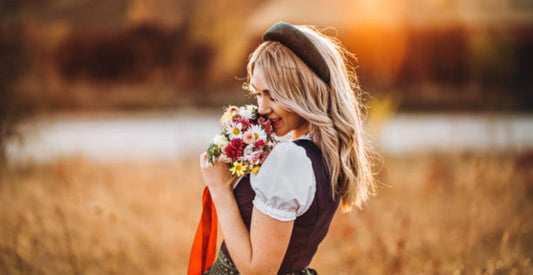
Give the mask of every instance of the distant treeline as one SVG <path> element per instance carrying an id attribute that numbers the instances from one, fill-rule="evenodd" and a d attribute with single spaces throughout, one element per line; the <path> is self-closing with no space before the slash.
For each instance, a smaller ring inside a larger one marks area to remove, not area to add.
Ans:
<path id="1" fill-rule="evenodd" d="M 154 71 L 163 72 L 165 82 L 172 80 L 192 88 L 209 83 L 206 73 L 211 65 L 214 57 L 214 49 L 208 43 L 198 43 L 190 37 L 190 30 L 184 27 L 173 29 L 164 28 L 149 24 L 142 24 L 125 29 L 109 32 L 91 32 L 73 33 L 58 46 L 56 53 L 56 67 L 64 78 L 68 80 L 81 79 L 100 82 L 140 82 L 151 81 L 150 77 Z"/>
<path id="2" fill-rule="evenodd" d="M 357 70 L 363 89 L 372 94 L 387 93 L 401 99 L 401 108 L 408 110 L 460 109 L 523 110 L 533 111 L 533 80 L 529 68 L 533 62 L 533 24 L 509 24 L 478 26 L 453 24 L 441 26 L 405 26 L 394 29 L 376 26 L 361 26 L 337 31 L 339 40 L 357 57 Z M 130 85 L 137 83 L 158 82 L 172 83 L 176 94 L 181 97 L 198 96 L 189 91 L 199 90 L 238 90 L 240 84 L 234 77 L 245 75 L 245 58 L 260 41 L 260 32 L 253 38 L 249 38 L 248 51 L 242 53 L 242 65 L 239 71 L 228 71 L 226 67 L 214 68 L 215 59 L 220 57 L 216 46 L 193 38 L 193 30 L 185 24 L 175 28 L 164 27 L 154 24 L 146 23 L 112 30 L 79 30 L 72 32 L 58 43 L 36 64 L 54 71 L 63 87 L 73 82 L 119 85 L 124 82 Z M 3 48 L 3 55 L 10 56 L 10 49 L 18 57 L 19 48 Z M 0 44 L 9 43 L 8 36 L 0 34 Z M 35 49 L 36 45 L 27 45 L 27 50 Z M 219 75 L 218 80 L 213 80 L 212 75 Z M 215 106 L 219 103 L 211 101 Z"/>

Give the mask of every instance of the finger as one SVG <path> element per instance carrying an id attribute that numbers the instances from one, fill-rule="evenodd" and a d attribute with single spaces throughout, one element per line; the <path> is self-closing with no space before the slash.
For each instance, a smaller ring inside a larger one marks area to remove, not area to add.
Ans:
<path id="1" fill-rule="evenodd" d="M 200 157 L 200 165 L 203 169 L 206 165 L 207 159 L 207 153 L 205 152 L 201 154 Z"/>

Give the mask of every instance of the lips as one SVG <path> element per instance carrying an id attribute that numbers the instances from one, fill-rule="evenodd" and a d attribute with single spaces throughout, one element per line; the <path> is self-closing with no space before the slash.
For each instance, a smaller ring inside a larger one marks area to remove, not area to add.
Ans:
<path id="1" fill-rule="evenodd" d="M 281 122 L 282 119 L 280 118 L 276 119 L 270 119 L 272 123 L 272 124 L 274 127 L 278 126 Z"/>

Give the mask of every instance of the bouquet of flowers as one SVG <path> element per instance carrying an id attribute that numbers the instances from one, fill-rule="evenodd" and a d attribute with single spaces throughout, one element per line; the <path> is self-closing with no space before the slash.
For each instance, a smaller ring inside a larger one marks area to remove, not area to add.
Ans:
<path id="1" fill-rule="evenodd" d="M 228 164 L 232 175 L 242 176 L 250 173 L 257 174 L 262 164 L 276 143 L 278 142 L 272 134 L 273 129 L 271 121 L 259 115 L 257 107 L 253 105 L 248 105 L 240 107 L 230 105 L 225 110 L 220 122 L 223 127 L 221 133 L 215 136 L 207 151 L 208 162 L 213 163 L 218 159 Z"/>

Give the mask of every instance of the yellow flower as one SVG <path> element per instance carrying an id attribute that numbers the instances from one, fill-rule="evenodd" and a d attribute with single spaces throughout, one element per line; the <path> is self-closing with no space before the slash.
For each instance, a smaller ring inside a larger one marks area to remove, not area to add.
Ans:
<path id="1" fill-rule="evenodd" d="M 220 120 L 221 125 L 225 125 L 226 120 L 231 119 L 233 118 L 234 114 L 234 112 L 230 112 L 228 111 L 224 113 Z"/>
<path id="2" fill-rule="evenodd" d="M 255 166 L 251 169 L 251 173 L 256 174 L 259 172 L 260 168 L 260 167 L 261 166 L 257 165 Z"/>
<path id="3" fill-rule="evenodd" d="M 242 164 L 240 161 L 234 161 L 232 167 L 230 170 L 232 174 L 232 175 L 236 175 L 239 177 L 244 175 L 246 170 L 247 166 Z"/>

